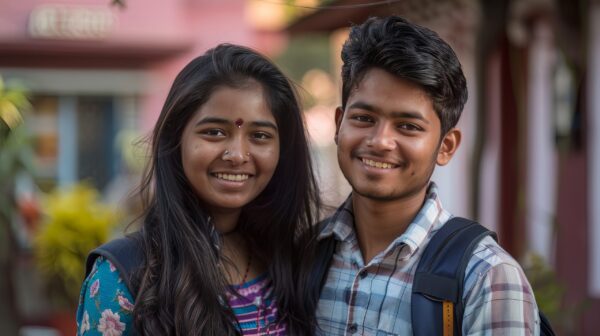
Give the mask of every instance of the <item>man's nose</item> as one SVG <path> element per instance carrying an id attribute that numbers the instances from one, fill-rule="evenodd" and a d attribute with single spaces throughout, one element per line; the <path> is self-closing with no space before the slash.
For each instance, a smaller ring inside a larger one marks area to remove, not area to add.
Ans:
<path id="1" fill-rule="evenodd" d="M 367 140 L 367 145 L 372 148 L 378 150 L 389 151 L 395 149 L 397 144 L 396 141 L 396 135 L 395 128 L 389 123 L 384 123 L 373 129 L 373 132 Z"/>

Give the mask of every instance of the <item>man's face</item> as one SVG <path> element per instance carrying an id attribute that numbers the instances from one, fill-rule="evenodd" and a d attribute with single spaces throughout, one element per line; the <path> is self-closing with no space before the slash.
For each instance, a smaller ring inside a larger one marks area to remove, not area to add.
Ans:
<path id="1" fill-rule="evenodd" d="M 440 121 L 426 92 L 417 86 L 377 68 L 372 68 L 366 72 L 363 78 L 351 92 L 344 111 L 338 108 L 336 112 L 338 159 L 342 171 L 356 193 L 367 198 L 384 201 L 407 198 L 425 192 L 436 163 L 442 165 L 448 163 L 460 141 L 460 131 L 453 129 L 442 139 Z"/>

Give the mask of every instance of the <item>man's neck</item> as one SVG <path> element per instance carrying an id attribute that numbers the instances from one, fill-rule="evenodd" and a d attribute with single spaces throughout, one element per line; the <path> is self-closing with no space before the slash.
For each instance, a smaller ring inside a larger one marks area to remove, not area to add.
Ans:
<path id="1" fill-rule="evenodd" d="M 384 250 L 398 237 L 404 233 L 423 205 L 426 193 L 426 188 L 418 193 L 406 198 L 388 201 L 374 200 L 354 193 L 352 197 L 356 233 L 365 265 L 368 264 L 371 259 Z"/>

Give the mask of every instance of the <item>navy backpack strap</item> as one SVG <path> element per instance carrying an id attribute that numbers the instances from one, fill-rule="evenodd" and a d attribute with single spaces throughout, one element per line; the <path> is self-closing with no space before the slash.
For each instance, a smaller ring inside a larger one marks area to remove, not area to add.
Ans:
<path id="1" fill-rule="evenodd" d="M 540 336 L 555 336 L 555 333 L 548 319 L 545 315 L 541 310 L 539 310 L 540 324 Z"/>
<path id="2" fill-rule="evenodd" d="M 144 257 L 141 245 L 141 234 L 138 232 L 128 236 L 113 240 L 96 248 L 89 253 L 86 263 L 86 278 L 90 273 L 96 259 L 100 256 L 104 257 L 109 260 L 117 269 L 131 294 L 135 300 L 137 289 L 133 284 L 132 277 L 135 270 L 142 266 L 144 261 Z"/>
<path id="3" fill-rule="evenodd" d="M 335 249 L 336 241 L 334 237 L 330 236 L 320 240 L 317 244 L 316 251 L 316 258 L 311 268 L 312 269 L 309 282 L 308 288 L 310 288 L 309 294 L 314 302 L 314 309 L 316 309 L 321 293 L 326 281 L 328 272 Z"/>
<path id="4" fill-rule="evenodd" d="M 454 217 L 446 223 L 435 233 L 426 247 L 418 264 L 413 283 L 411 300 L 411 314 L 413 335 L 443 335 L 443 313 L 445 308 L 452 307 L 454 318 L 446 316 L 452 321 L 454 335 L 461 335 L 463 308 L 462 300 L 464 276 L 465 270 L 475 248 L 482 239 L 489 235 L 496 239 L 496 234 L 477 223 L 460 217 Z"/>
<path id="5" fill-rule="evenodd" d="M 335 249 L 337 241 L 333 235 L 331 235 L 321 239 L 317 242 L 316 253 L 317 257 L 313 264 L 311 274 L 312 276 L 311 295 L 317 298 L 316 301 L 317 303 L 326 281 L 329 269 Z M 324 220 L 318 224 L 318 230 L 319 234 L 324 230 L 329 223 L 336 221 L 341 210 L 339 208 L 332 216 Z"/>

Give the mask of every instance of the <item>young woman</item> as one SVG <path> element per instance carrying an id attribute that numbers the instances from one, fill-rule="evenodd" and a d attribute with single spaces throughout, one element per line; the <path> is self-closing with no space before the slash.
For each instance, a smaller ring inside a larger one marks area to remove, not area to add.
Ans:
<path id="1" fill-rule="evenodd" d="M 145 202 L 142 230 L 135 234 L 144 261 L 134 275 L 135 290 L 129 290 L 109 257 L 98 257 L 83 285 L 77 316 L 79 335 L 127 335 L 135 332 L 145 335 L 306 335 L 314 328 L 312 314 L 303 308 L 302 291 L 296 289 L 296 267 L 311 235 L 305 235 L 315 221 L 318 198 L 301 113 L 293 87 L 283 74 L 264 57 L 246 48 L 232 45 L 220 45 L 188 63 L 175 80 L 153 131 L 151 159 L 141 187 Z"/>

